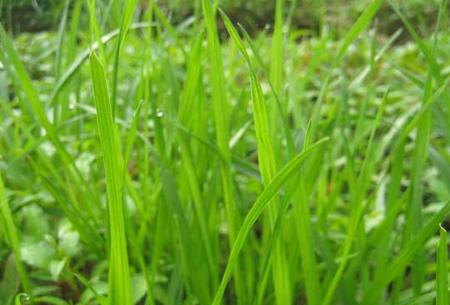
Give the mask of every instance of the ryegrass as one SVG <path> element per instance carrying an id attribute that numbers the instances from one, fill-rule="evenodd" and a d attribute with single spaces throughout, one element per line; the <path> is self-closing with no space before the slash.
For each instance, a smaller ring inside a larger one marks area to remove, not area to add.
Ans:
<path id="1" fill-rule="evenodd" d="M 31 296 L 35 304 L 124 305 L 206 305 L 239 304 L 377 305 L 448 304 L 448 241 L 446 229 L 450 212 L 450 171 L 448 99 L 450 34 L 446 25 L 448 2 L 443 0 L 436 7 L 437 16 L 432 32 L 396 3 L 374 0 L 353 8 L 361 12 L 342 37 L 324 15 L 319 29 L 297 29 L 291 22 L 299 1 L 274 0 L 273 27 L 256 33 L 234 23 L 241 14 L 223 11 L 223 1 L 196 0 L 194 16 L 179 22 L 157 2 L 76 0 L 60 2 L 56 33 L 14 36 L 0 26 L 0 199 L 0 304 L 25 304 Z M 384 29 L 390 17 L 403 27 Z M 314 12 L 332 11 L 317 3 Z"/>

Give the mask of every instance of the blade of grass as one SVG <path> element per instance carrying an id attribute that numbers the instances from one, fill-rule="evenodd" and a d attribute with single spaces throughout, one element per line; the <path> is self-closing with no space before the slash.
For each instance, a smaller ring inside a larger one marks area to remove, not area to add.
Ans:
<path id="1" fill-rule="evenodd" d="M 220 167 L 222 187 L 229 233 L 228 235 L 230 247 L 234 244 L 236 236 L 236 230 L 238 223 L 238 215 L 234 199 L 232 182 L 231 165 L 231 159 L 229 145 L 230 136 L 229 135 L 229 116 L 225 86 L 225 79 L 221 48 L 215 18 L 216 13 L 209 0 L 202 0 L 202 6 L 204 17 L 204 22 L 207 34 L 207 46 L 210 62 L 210 75 L 212 91 L 213 109 L 213 114 L 217 145 L 223 158 Z M 244 294 L 241 276 L 236 269 L 234 275 L 236 291 L 238 297 L 237 304 L 241 304 Z"/>
<path id="2" fill-rule="evenodd" d="M 440 230 L 440 238 L 439 243 L 437 249 L 437 263 L 436 286 L 436 305 L 449 305 L 448 290 L 448 249 L 447 236 L 447 232 L 441 225 Z"/>
<path id="3" fill-rule="evenodd" d="M 269 119 L 260 82 L 257 77 L 248 54 L 241 39 L 228 17 L 222 12 L 221 12 L 226 28 L 234 42 L 242 54 L 248 65 L 251 77 L 251 91 L 253 110 L 257 141 L 259 166 L 263 182 L 267 186 L 275 175 L 277 166 L 276 162 L 277 158 L 274 152 L 275 148 L 272 142 L 277 140 L 272 137 L 268 137 L 270 128 Z M 276 301 L 280 304 L 290 304 L 292 296 L 288 265 L 285 255 L 285 251 L 280 240 L 274 244 L 274 255 L 272 268 L 273 274 L 273 281 L 275 288 Z M 315 268 L 314 256 L 312 247 L 300 247 L 303 255 L 304 266 L 309 270 L 303 270 L 307 276 L 306 280 L 308 299 L 312 304 L 316 304 L 315 302 L 318 295 L 318 283 L 316 275 Z M 267 232 L 280 232 L 275 230 L 276 217 L 281 217 L 280 213 L 286 210 L 279 208 L 278 198 L 275 198 L 269 209 L 269 227 Z M 306 230 L 301 230 L 301 241 L 305 240 L 312 241 L 310 231 Z M 305 221 L 308 225 L 303 226 L 303 229 L 310 225 L 309 213 L 300 213 L 301 222 Z M 264 290 L 260 290 L 257 297 L 261 298 Z M 261 270 L 266 270 L 263 263 Z M 271 247 L 269 243 L 267 247 Z"/>
<path id="4" fill-rule="evenodd" d="M 112 110 L 109 98 L 105 72 L 103 67 L 95 53 L 92 53 L 90 57 L 90 63 L 95 105 L 97 112 L 97 119 L 98 131 L 101 143 L 105 172 L 108 203 L 109 219 L 110 245 L 109 268 L 109 305 L 131 305 L 130 278 L 125 227 L 125 213 L 122 192 L 122 158 L 119 135 L 113 119 Z"/>
<path id="5" fill-rule="evenodd" d="M 267 206 L 276 195 L 285 182 L 295 174 L 299 167 L 308 156 L 316 149 L 325 143 L 329 139 L 322 139 L 309 147 L 288 162 L 275 176 L 259 196 L 247 214 L 239 231 L 234 244 L 233 244 L 221 282 L 213 300 L 212 305 L 220 305 L 228 282 L 230 278 L 232 271 L 235 267 L 237 262 L 238 256 L 251 229 L 254 224 Z"/>

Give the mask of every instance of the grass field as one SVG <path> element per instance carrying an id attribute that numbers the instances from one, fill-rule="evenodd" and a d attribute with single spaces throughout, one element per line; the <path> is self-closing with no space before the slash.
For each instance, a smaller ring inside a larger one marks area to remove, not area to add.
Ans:
<path id="1" fill-rule="evenodd" d="M 170 14 L 153 1 L 114 1 L 74 0 L 65 2 L 55 31 L 12 35 L 4 25 L 0 31 L 0 304 L 159 305 L 448 305 L 448 237 L 450 204 L 450 36 L 448 0 L 429 2 L 436 14 L 431 23 L 411 16 L 401 3 L 379 0 L 364 1 L 358 18 L 344 21 L 348 29 L 338 31 L 324 20 L 318 31 L 297 27 L 290 21 L 297 1 L 274 0 L 273 26 L 250 34 L 221 8 L 220 1 L 198 0 L 191 16 L 181 22 L 172 22 Z M 399 28 L 379 31 L 390 17 L 398 20 Z"/>

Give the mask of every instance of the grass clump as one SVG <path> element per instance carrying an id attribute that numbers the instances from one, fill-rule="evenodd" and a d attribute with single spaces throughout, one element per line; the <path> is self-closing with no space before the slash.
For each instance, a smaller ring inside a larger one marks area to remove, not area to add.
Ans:
<path id="1" fill-rule="evenodd" d="M 321 27 L 302 29 L 292 19 L 299 5 L 294 1 L 274 0 L 273 29 L 248 32 L 220 1 L 196 0 L 193 15 L 181 22 L 156 1 L 128 1 L 76 0 L 63 2 L 56 32 L 13 35 L 0 25 L 0 304 L 157 305 L 361 304 L 366 305 L 448 304 L 448 216 L 450 212 L 450 121 L 449 100 L 450 34 L 447 24 L 448 3 L 444 0 L 432 5 L 437 13 L 432 32 L 428 23 L 393 1 L 372 0 L 358 7 L 360 15 L 344 31 L 329 26 L 325 6 L 318 3 L 314 9 Z M 388 31 L 381 24 L 387 19 L 396 21 L 399 27 Z"/>

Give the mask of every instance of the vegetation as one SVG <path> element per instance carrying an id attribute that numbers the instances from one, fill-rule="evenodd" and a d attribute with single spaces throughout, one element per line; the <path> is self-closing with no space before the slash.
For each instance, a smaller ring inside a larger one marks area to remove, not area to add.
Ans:
<path id="1" fill-rule="evenodd" d="M 296 12 L 307 2 L 276 0 L 268 11 L 257 13 L 273 24 L 268 30 L 245 18 L 246 5 L 261 9 L 261 1 L 193 1 L 191 7 L 183 1 L 137 1 L 68 0 L 43 2 L 49 9 L 47 32 L 28 33 L 5 18 L 0 28 L 0 304 L 159 305 L 219 305 L 223 304 L 394 305 L 431 304 L 448 305 L 448 216 L 450 212 L 450 36 L 448 1 L 412 1 L 405 4 L 380 0 L 349 2 L 352 8 L 327 5 L 318 0 L 309 12 L 317 21 L 304 26 L 295 21 Z M 2 14 L 13 17 L 14 3 L 3 1 Z"/>

